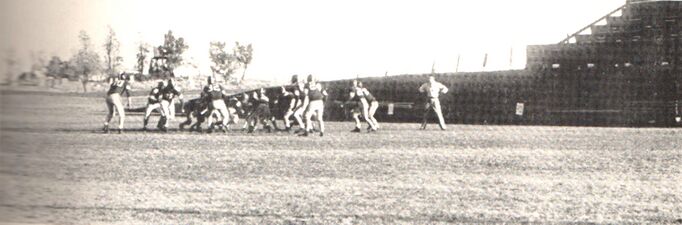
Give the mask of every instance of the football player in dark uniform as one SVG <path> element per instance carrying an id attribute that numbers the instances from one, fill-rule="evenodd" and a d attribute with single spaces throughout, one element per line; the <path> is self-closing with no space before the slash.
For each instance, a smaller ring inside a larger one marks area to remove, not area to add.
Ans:
<path id="1" fill-rule="evenodd" d="M 201 98 L 192 99 L 184 103 L 183 106 L 184 112 L 186 112 L 186 121 L 185 121 L 179 125 L 180 130 L 184 130 L 184 126 L 190 125 L 189 132 L 196 131 L 201 132 L 201 125 L 205 120 L 206 116 L 208 113 L 208 103 L 205 98 Z M 194 119 L 197 122 L 192 123 Z"/>
<path id="2" fill-rule="evenodd" d="M 359 118 L 361 114 L 370 126 L 370 130 L 376 130 L 374 123 L 370 118 L 368 114 L 369 114 L 369 104 L 363 90 L 362 83 L 354 79 L 349 95 L 349 100 L 355 103 L 355 107 L 351 110 L 352 116 L 356 123 L 356 127 L 350 132 L 360 132 L 361 123 Z"/>
<path id="3" fill-rule="evenodd" d="M 287 104 L 283 107 L 286 107 L 284 111 L 283 118 L 285 127 L 285 131 L 290 132 L 291 130 L 292 121 L 290 120 L 299 104 L 300 104 L 300 92 L 297 85 L 298 83 L 298 75 L 293 75 L 291 81 L 292 88 L 288 88 L 284 86 L 281 87 L 281 95 L 282 101 L 280 101 L 280 104 Z"/>
<path id="4" fill-rule="evenodd" d="M 230 117 L 229 112 L 224 101 L 223 96 L 226 95 L 225 91 L 221 85 L 214 83 L 212 77 L 209 77 L 207 86 L 204 88 L 207 92 L 210 100 L 209 109 L 210 107 L 210 113 L 208 114 L 209 132 L 213 131 L 215 125 L 213 122 L 213 115 L 218 116 L 222 122 L 220 126 L 224 133 L 229 119 L 225 119 Z"/>
<path id="5" fill-rule="evenodd" d="M 128 78 L 126 74 L 122 73 L 117 77 L 110 79 L 109 85 L 109 89 L 106 96 L 105 100 L 108 110 L 103 130 L 107 133 L 109 132 L 109 124 L 114 114 L 114 110 L 119 114 L 119 120 L 118 133 L 122 133 L 122 130 L 124 126 L 125 116 L 125 111 L 121 102 L 121 94 L 126 93 L 128 98 L 130 97 L 129 94 L 130 87 L 128 83 Z"/>
<path id="6" fill-rule="evenodd" d="M 244 123 L 242 127 L 242 131 L 247 131 L 247 130 L 250 125 L 249 122 L 250 124 L 251 117 L 255 108 L 256 103 L 254 99 L 250 97 L 250 96 L 247 92 L 243 92 L 245 93 L 242 93 L 240 101 L 243 109 L 240 116 L 242 118 L 244 118 Z"/>
<path id="7" fill-rule="evenodd" d="M 162 89 L 161 101 L 160 102 L 162 111 L 164 112 L 162 118 L 163 122 L 161 126 L 161 131 L 167 131 L 168 125 L 170 121 L 174 119 L 176 110 L 175 106 L 174 101 L 177 97 L 180 101 L 180 105 L 183 105 L 183 96 L 180 91 L 180 89 L 175 83 L 173 79 L 169 79 L 166 87 Z M 180 110 L 184 111 L 184 108 Z"/>
<path id="8" fill-rule="evenodd" d="M 315 116 L 319 124 L 320 132 L 320 136 L 324 136 L 324 123 L 323 119 L 324 111 L 324 100 L 327 95 L 326 91 L 322 88 L 321 84 L 318 83 L 312 75 L 308 75 L 308 82 L 307 86 L 304 91 L 305 98 L 304 103 L 307 107 L 305 114 L 306 122 L 306 128 L 305 132 L 302 136 L 307 136 L 313 132 L 312 117 Z"/>
<path id="9" fill-rule="evenodd" d="M 265 89 L 261 88 L 258 92 L 254 92 L 253 97 L 255 104 L 253 112 L 249 117 L 248 121 L 249 125 L 248 133 L 250 133 L 254 131 L 258 123 L 262 124 L 264 129 L 267 129 L 268 132 L 272 132 L 272 127 L 267 122 L 272 120 L 272 116 L 270 108 L 270 101 L 266 93 Z"/>
<path id="10" fill-rule="evenodd" d="M 306 124 L 304 120 L 304 114 L 307 108 L 306 95 L 304 92 L 306 88 L 306 86 L 305 82 L 298 80 L 295 87 L 294 94 L 299 99 L 296 99 L 296 105 L 294 110 L 293 115 L 300 128 L 295 132 L 298 133 L 304 133 L 306 129 Z"/>
<path id="11" fill-rule="evenodd" d="M 360 84 L 364 97 L 369 105 L 369 106 L 366 119 L 368 122 L 371 122 L 369 127 L 368 128 L 369 131 L 377 131 L 379 128 L 379 124 L 375 117 L 374 116 L 379 106 L 379 102 L 378 101 L 371 93 L 368 89 L 363 87 L 361 82 Z"/>
<path id="12" fill-rule="evenodd" d="M 147 104 L 143 121 L 143 130 L 146 130 L 149 118 L 154 110 L 156 110 L 160 113 L 162 118 L 164 114 L 164 112 L 161 108 L 161 99 L 162 91 L 165 87 L 166 86 L 164 81 L 160 81 L 159 83 L 158 81 L 157 87 L 153 88 L 150 92 L 147 99 Z M 162 122 L 164 121 L 159 121 L 158 128 L 161 128 Z"/>

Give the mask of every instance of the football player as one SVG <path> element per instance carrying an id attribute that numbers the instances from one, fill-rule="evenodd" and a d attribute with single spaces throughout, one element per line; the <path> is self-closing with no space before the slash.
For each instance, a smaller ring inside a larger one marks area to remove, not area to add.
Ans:
<path id="1" fill-rule="evenodd" d="M 306 128 L 305 132 L 301 135 L 306 136 L 313 132 L 312 117 L 315 116 L 317 121 L 319 125 L 320 136 L 324 136 L 324 131 L 325 131 L 323 118 L 324 112 L 324 100 L 327 95 L 326 90 L 322 89 L 322 85 L 316 81 L 316 80 L 312 75 L 308 75 L 308 83 L 304 91 L 305 98 L 304 103 L 307 107 L 305 112 L 306 124 Z"/>
<path id="2" fill-rule="evenodd" d="M 160 114 L 163 119 L 164 112 L 161 108 L 161 99 L 162 91 L 166 86 L 164 81 L 159 81 L 156 88 L 155 86 L 148 95 L 144 118 L 143 119 L 143 130 L 146 131 L 148 122 L 152 112 L 156 109 Z M 162 122 L 164 121 L 159 121 L 157 127 L 161 129 Z"/>
<path id="3" fill-rule="evenodd" d="M 222 96 L 226 95 L 224 88 L 220 85 L 215 83 L 212 77 L 209 77 L 207 86 L 204 89 L 207 93 L 210 103 L 209 105 L 210 111 L 208 115 L 209 133 L 213 131 L 215 125 L 213 122 L 213 115 L 218 115 L 222 120 L 222 126 L 220 126 L 224 133 L 226 131 L 227 123 L 230 116 L 224 100 Z"/>
<path id="4" fill-rule="evenodd" d="M 173 79 L 169 79 L 166 87 L 162 89 L 161 98 L 160 105 L 161 103 L 161 108 L 163 112 L 162 117 L 163 122 L 161 125 L 161 130 L 167 133 L 168 123 L 174 119 L 176 110 L 174 102 L 175 99 L 178 98 L 180 102 L 180 105 L 183 105 L 183 96 L 180 91 L 180 89 L 175 83 Z M 184 112 L 184 108 L 182 108 L 181 111 Z"/>
<path id="5" fill-rule="evenodd" d="M 122 130 L 124 126 L 125 116 L 125 111 L 122 104 L 121 99 L 121 94 L 126 93 L 128 98 L 130 98 L 129 92 L 130 88 L 128 81 L 128 76 L 124 73 L 122 73 L 118 76 L 110 79 L 109 85 L 109 89 L 106 96 L 105 100 L 108 110 L 106 118 L 103 129 L 105 133 L 109 133 L 109 124 L 114 115 L 114 111 L 118 112 L 119 119 L 118 132 L 119 134 L 123 132 Z"/>
<path id="6" fill-rule="evenodd" d="M 356 80 L 353 80 L 353 84 L 350 90 L 349 95 L 349 100 L 355 102 L 355 106 L 351 112 L 354 119 L 356 123 L 356 127 L 350 132 L 360 132 L 361 123 L 359 117 L 361 114 L 369 125 L 370 131 L 376 131 L 376 127 L 374 123 L 370 118 L 369 113 L 369 104 L 365 95 L 365 91 L 363 90 L 362 83 Z"/>

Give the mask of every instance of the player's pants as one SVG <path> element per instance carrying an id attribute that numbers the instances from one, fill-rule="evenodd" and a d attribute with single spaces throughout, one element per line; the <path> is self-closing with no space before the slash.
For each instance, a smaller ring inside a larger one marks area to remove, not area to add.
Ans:
<path id="1" fill-rule="evenodd" d="M 212 128 L 214 127 L 213 120 L 213 116 L 216 112 L 216 111 L 220 114 L 220 118 L 222 118 L 222 124 L 225 128 L 228 124 L 228 118 L 230 118 L 230 114 L 225 104 L 224 100 L 220 99 L 215 99 L 217 100 L 211 100 L 211 101 L 210 105 L 212 109 L 210 113 L 208 115 L 208 122 L 210 127 Z"/>
<path id="2" fill-rule="evenodd" d="M 294 114 L 296 108 L 295 103 L 296 102 L 292 101 L 289 106 L 283 117 L 284 120 L 285 128 L 290 128 L 291 126 L 291 121 L 290 119 Z"/>
<path id="3" fill-rule="evenodd" d="M 368 117 L 367 119 L 372 121 L 372 122 L 377 129 L 379 128 L 379 124 L 377 120 L 375 119 L 374 114 L 375 116 L 377 109 L 378 111 L 379 103 L 378 101 L 372 101 L 369 105 L 368 113 Z"/>
<path id="4" fill-rule="evenodd" d="M 437 98 L 431 97 L 433 98 L 429 98 L 429 99 L 425 106 L 425 110 L 423 116 L 422 130 L 423 129 L 427 128 L 426 127 L 429 111 L 433 110 L 436 114 L 438 118 L 439 122 L 439 125 L 441 129 L 446 129 L 445 121 L 444 120 L 441 109 L 441 105 L 439 99 Z"/>
<path id="5" fill-rule="evenodd" d="M 320 127 L 320 132 L 324 133 L 324 124 L 323 120 L 324 108 L 324 102 L 321 100 L 314 100 L 309 102 L 306 113 L 305 112 L 306 124 L 306 130 L 308 131 L 312 131 L 313 127 L 312 126 L 312 119 L 313 115 L 315 115 Z"/>
<path id="6" fill-rule="evenodd" d="M 143 127 L 146 128 L 149 118 L 154 110 L 157 110 L 161 115 L 163 118 L 164 112 L 160 103 L 156 102 L 158 103 L 148 103 L 146 107 L 145 113 L 143 121 Z"/>
<path id="7" fill-rule="evenodd" d="M 113 117 L 115 111 L 118 113 L 119 117 L 119 124 L 118 128 L 123 129 L 125 117 L 125 112 L 123 106 L 121 102 L 121 98 L 120 94 L 116 93 L 115 93 L 108 95 L 106 98 L 106 103 L 108 111 L 107 114 L 105 122 L 105 126 L 108 126 L 110 121 Z"/>
<path id="8" fill-rule="evenodd" d="M 232 107 L 228 107 L 230 108 L 227 108 L 229 116 L 228 117 L 228 124 L 231 123 L 237 124 L 239 121 L 239 117 L 238 113 L 236 109 Z"/>
<path id="9" fill-rule="evenodd" d="M 295 109 L 293 115 L 295 119 L 299 125 L 301 129 L 305 129 L 306 125 L 306 121 L 304 121 L 304 115 L 308 107 L 302 103 L 301 105 L 296 108 Z"/>
<path id="10" fill-rule="evenodd" d="M 263 125 L 263 128 L 266 128 L 270 126 L 266 123 L 269 121 L 273 121 L 272 119 L 273 117 L 270 110 L 269 105 L 266 103 L 260 103 L 254 110 L 252 114 L 247 118 L 249 126 L 249 131 L 254 131 L 259 122 Z"/>
<path id="11" fill-rule="evenodd" d="M 356 122 L 356 128 L 360 128 L 362 126 L 361 125 L 359 117 L 361 114 L 365 120 L 369 125 L 371 129 L 376 130 L 376 125 L 372 119 L 373 115 L 370 115 L 370 104 L 366 101 L 367 100 L 363 98 L 358 102 L 358 106 L 354 109 L 353 110 L 353 117 Z M 377 108 L 378 106 L 378 102 L 376 106 Z M 373 110 L 376 111 L 376 108 Z"/>
<path id="12" fill-rule="evenodd" d="M 167 128 L 170 120 L 174 119 L 175 111 L 175 105 L 173 104 L 173 100 L 164 100 L 166 99 L 162 100 L 161 101 L 160 105 L 161 103 L 162 116 L 164 116 L 164 122 L 163 127 L 166 128 Z"/>

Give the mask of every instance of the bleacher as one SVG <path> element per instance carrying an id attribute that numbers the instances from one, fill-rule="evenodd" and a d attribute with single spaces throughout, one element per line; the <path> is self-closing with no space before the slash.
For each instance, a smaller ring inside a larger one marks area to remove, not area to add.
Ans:
<path id="1" fill-rule="evenodd" d="M 584 125 L 589 126 L 681 126 L 674 118 L 680 114 L 682 101 L 682 75 L 679 65 L 682 59 L 682 1 L 628 1 L 627 5 L 622 6 L 557 44 L 527 46 L 527 66 L 525 70 L 444 74 L 435 74 L 436 79 L 450 88 L 451 92 L 441 97 L 444 116 L 449 123 L 480 124 Z M 360 79 L 365 85 L 381 102 L 376 119 L 387 122 L 420 122 L 424 107 L 424 98 L 418 91 L 419 86 L 427 81 L 428 74 L 366 78 Z M 342 104 L 347 100 L 351 79 L 323 83 L 329 94 L 325 114 L 326 120 L 350 120 L 349 107 Z M 269 93 L 279 93 L 279 87 L 269 88 Z"/>

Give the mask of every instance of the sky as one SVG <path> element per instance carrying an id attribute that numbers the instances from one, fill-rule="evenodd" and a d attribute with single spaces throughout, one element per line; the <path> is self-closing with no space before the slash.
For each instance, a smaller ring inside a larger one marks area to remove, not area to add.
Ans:
<path id="1" fill-rule="evenodd" d="M 183 57 L 197 66 L 203 74 L 210 74 L 209 43 L 213 41 L 252 43 L 254 48 L 254 58 L 246 73 L 249 78 L 285 81 L 291 74 L 314 74 L 323 80 L 416 73 L 429 73 L 433 65 L 436 72 L 454 72 L 460 57 L 459 71 L 483 71 L 525 68 L 525 50 L 527 45 L 557 43 L 565 37 L 624 4 L 625 0 L 510 0 L 447 1 L 425 0 L 404 1 L 398 0 L 346 0 L 342 1 L 304 0 L 278 1 L 180 0 L 0 0 L 0 56 L 4 60 L 0 65 L 0 73 L 7 71 L 5 59 L 9 57 L 17 59 L 22 70 L 28 70 L 33 55 L 54 56 L 67 59 L 78 50 L 78 34 L 81 29 L 89 34 L 98 50 L 102 51 L 108 25 L 112 27 L 121 43 L 121 54 L 124 68 L 133 70 L 136 60 L 137 47 L 141 42 L 155 46 L 162 45 L 164 34 L 171 30 L 178 37 L 184 37 L 190 47 Z M 483 57 L 488 53 L 488 66 L 483 68 Z"/>

